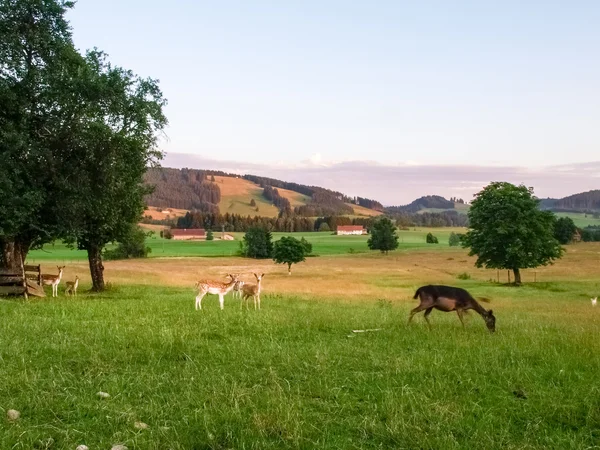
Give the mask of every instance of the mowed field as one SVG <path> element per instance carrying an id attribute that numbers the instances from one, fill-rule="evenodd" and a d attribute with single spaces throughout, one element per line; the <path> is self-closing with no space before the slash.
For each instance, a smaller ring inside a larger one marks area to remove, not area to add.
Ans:
<path id="1" fill-rule="evenodd" d="M 229 256 L 235 256 L 239 250 L 244 233 L 227 233 L 235 237 L 235 241 L 229 241 L 217 239 L 212 241 L 185 241 L 169 240 L 160 238 L 160 228 L 154 227 L 154 235 L 147 239 L 147 244 L 152 250 L 149 256 L 153 258 L 202 256 L 208 257 Z M 313 255 L 320 256 L 366 253 L 373 253 L 368 249 L 367 242 L 369 236 L 338 236 L 328 232 L 307 232 L 291 233 L 275 232 L 272 240 L 277 240 L 284 236 L 292 235 L 298 239 L 305 238 L 313 245 Z M 398 231 L 400 246 L 398 250 L 389 254 L 399 253 L 418 248 L 427 249 L 431 251 L 448 251 L 448 240 L 451 232 L 464 233 L 466 228 L 414 228 Z M 30 252 L 29 257 L 29 262 L 35 264 L 53 260 L 65 263 L 81 260 L 87 260 L 87 252 L 74 250 L 57 241 L 54 245 L 47 245 L 43 249 Z M 426 236 L 430 231 L 439 239 L 440 243 L 436 245 L 426 243 Z M 221 233 L 215 232 L 215 237 L 219 238 Z"/>
<path id="2" fill-rule="evenodd" d="M 23 302 L 19 299 L 0 301 L 0 409 L 18 409 L 22 416 L 15 424 L 0 419 L 0 448 L 44 448 L 73 449 L 80 444 L 106 449 L 119 442 L 131 449 L 408 448 L 504 449 L 595 448 L 600 444 L 600 308 L 593 308 L 589 299 L 600 291 L 600 244 L 590 243 L 568 246 L 566 256 L 554 266 L 536 269 L 536 284 L 531 270 L 524 271 L 525 286 L 516 288 L 493 282 L 497 271 L 476 269 L 464 250 L 440 245 L 408 249 L 390 254 L 342 254 L 310 258 L 287 277 L 285 268 L 272 263 L 233 257 L 156 258 L 105 263 L 109 291 L 100 295 L 88 294 L 89 278 L 85 261 L 74 262 L 66 268 L 65 280 L 77 274 L 84 280 L 78 299 L 52 298 Z M 491 297 L 498 331 L 490 335 L 477 313 L 470 313 L 464 330 L 454 313 L 432 312 L 429 330 L 420 314 L 409 327 L 406 322 L 416 287 L 430 282 L 466 287 L 476 296 Z M 240 273 L 249 282 L 256 271 L 265 273 L 261 311 L 240 309 L 240 301 L 227 296 L 224 311 L 219 311 L 216 296 L 206 296 L 203 311 L 195 311 L 193 283 L 199 278 L 223 279 L 226 273 Z M 95 395 L 99 390 L 111 394 L 104 400 Z M 471 280 L 456 279 L 463 272 L 469 273 Z M 137 429 L 136 422 L 147 423 L 148 429 Z M 50 270 L 56 261 L 48 261 L 42 267 Z M 362 334 L 351 330 L 380 329 Z"/>

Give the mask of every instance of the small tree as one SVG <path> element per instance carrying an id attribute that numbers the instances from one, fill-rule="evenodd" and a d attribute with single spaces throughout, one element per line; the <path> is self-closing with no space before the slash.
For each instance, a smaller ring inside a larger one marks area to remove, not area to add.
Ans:
<path id="1" fill-rule="evenodd" d="M 319 226 L 319 227 L 318 231 L 323 232 L 330 232 L 331 230 L 327 222 L 322 222 Z"/>
<path id="2" fill-rule="evenodd" d="M 260 259 L 269 258 L 272 256 L 273 250 L 272 237 L 271 232 L 264 228 L 258 227 L 250 227 L 243 238 L 243 254 L 248 257 Z"/>
<path id="3" fill-rule="evenodd" d="M 288 268 L 288 275 L 291 275 L 291 266 L 293 264 L 305 261 L 306 251 L 306 244 L 311 245 L 306 242 L 304 244 L 302 241 L 290 236 L 282 238 L 274 244 L 273 258 L 276 264 L 287 264 Z"/>
<path id="4" fill-rule="evenodd" d="M 251 207 L 256 207 L 256 203 L 255 199 L 251 199 L 250 204 Z"/>
<path id="5" fill-rule="evenodd" d="M 383 217 L 375 222 L 372 229 L 370 237 L 367 242 L 368 245 L 371 250 L 379 250 L 383 253 L 387 254 L 391 250 L 398 248 L 398 238 L 395 226 L 390 219 Z"/>
<path id="6" fill-rule="evenodd" d="M 311 254 L 312 252 L 313 247 L 311 243 L 307 241 L 303 236 L 300 241 L 304 247 L 305 253 L 307 256 Z"/>
<path id="7" fill-rule="evenodd" d="M 563 250 L 554 236 L 554 228 L 555 218 L 552 212 L 539 210 L 539 201 L 533 194 L 533 190 L 522 185 L 516 186 L 506 182 L 493 182 L 477 194 L 468 213 L 470 228 L 463 240 L 462 245 L 470 248 L 470 255 L 477 255 L 476 267 L 507 269 L 514 271 L 515 284 L 521 284 L 520 268 L 531 268 L 549 264 L 562 256 Z"/>
<path id="8" fill-rule="evenodd" d="M 208 231 L 207 229 L 206 239 L 207 241 L 211 241 L 214 240 L 214 235 L 212 230 L 210 228 Z"/>
<path id="9" fill-rule="evenodd" d="M 111 260 L 137 258 L 145 258 L 151 252 L 151 248 L 146 245 L 146 238 L 150 235 L 137 225 L 133 225 L 127 233 L 121 239 L 115 249 L 105 251 L 103 255 L 106 260 Z"/>
<path id="10" fill-rule="evenodd" d="M 449 246 L 460 246 L 462 237 L 464 235 L 451 232 L 450 236 L 449 237 Z"/>
<path id="11" fill-rule="evenodd" d="M 170 229 L 166 229 L 162 232 L 162 236 L 166 239 L 170 239 L 169 240 L 173 238 L 173 235 Z"/>
<path id="12" fill-rule="evenodd" d="M 567 244 L 572 241 L 573 237 L 577 230 L 577 228 L 572 219 L 568 217 L 562 217 L 557 219 L 554 225 L 554 237 L 562 244 Z"/>
<path id="13" fill-rule="evenodd" d="M 426 237 L 426 242 L 430 244 L 435 244 L 439 243 L 438 239 L 430 232 L 429 232 Z"/>

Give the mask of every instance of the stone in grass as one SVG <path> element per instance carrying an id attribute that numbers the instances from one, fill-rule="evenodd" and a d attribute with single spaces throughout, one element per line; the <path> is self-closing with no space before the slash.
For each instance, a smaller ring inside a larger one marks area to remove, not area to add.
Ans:
<path id="1" fill-rule="evenodd" d="M 99 398 L 104 399 L 106 399 L 110 397 L 110 394 L 101 391 L 96 394 Z"/>
<path id="2" fill-rule="evenodd" d="M 116 444 L 110 449 L 113 450 L 128 450 L 128 448 L 124 445 L 120 444 Z"/>
<path id="3" fill-rule="evenodd" d="M 144 430 L 149 428 L 149 425 L 143 422 L 135 422 L 134 425 L 135 428 L 140 430 Z"/>
<path id="4" fill-rule="evenodd" d="M 89 447 L 85 445 L 80 445 L 75 449 L 78 450 L 89 450 Z"/>
<path id="5" fill-rule="evenodd" d="M 10 422 L 14 422 L 18 420 L 20 417 L 20 412 L 16 410 L 12 409 L 11 409 L 7 411 L 7 418 Z"/>

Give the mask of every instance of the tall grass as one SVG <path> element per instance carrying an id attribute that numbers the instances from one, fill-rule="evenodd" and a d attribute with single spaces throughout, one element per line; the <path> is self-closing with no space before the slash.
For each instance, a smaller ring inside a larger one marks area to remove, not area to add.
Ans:
<path id="1" fill-rule="evenodd" d="M 407 327 L 407 311 L 417 303 L 372 297 L 344 303 L 327 297 L 264 294 L 261 311 L 240 310 L 239 302 L 227 297 L 225 311 L 219 311 L 216 297 L 207 297 L 202 312 L 193 311 L 193 290 L 150 286 L 118 286 L 106 294 L 23 302 L 17 300 L 0 302 L 0 408 L 21 410 L 21 419 L 14 424 L 0 419 L 0 449 L 42 448 L 53 438 L 52 448 L 73 449 L 83 442 L 91 448 L 106 448 L 122 442 L 132 449 L 407 448 L 468 448 L 473 449 L 518 448 L 589 448 L 600 443 L 600 312 L 572 293 L 592 289 L 592 285 L 541 283 L 520 290 L 484 284 L 470 286 L 493 297 L 498 333 L 490 335 L 479 316 L 471 314 L 463 331 L 455 314 L 432 313 L 430 331 L 419 316 Z M 383 328 L 375 333 L 351 333 L 353 329 Z M 134 428 L 136 420 L 149 424 L 147 431 Z M 103 400 L 95 396 L 99 390 L 112 396 Z"/>

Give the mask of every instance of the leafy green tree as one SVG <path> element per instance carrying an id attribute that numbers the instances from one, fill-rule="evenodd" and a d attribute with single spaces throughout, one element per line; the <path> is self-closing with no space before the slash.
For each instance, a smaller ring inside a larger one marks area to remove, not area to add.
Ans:
<path id="1" fill-rule="evenodd" d="M 327 222 L 322 222 L 319 226 L 319 227 L 318 231 L 323 232 L 330 232 L 331 230 Z"/>
<path id="2" fill-rule="evenodd" d="M 82 60 L 73 45 L 68 23 L 65 18 L 66 11 L 73 6 L 73 2 L 56 0 L 6 0 L 0 2 L 0 122 L 0 167 L 0 268 L 12 268 L 20 265 L 31 248 L 38 248 L 64 235 L 68 216 L 64 215 L 68 201 L 64 195 L 68 174 L 62 170 L 68 160 L 78 156 L 69 151 L 69 145 L 73 138 L 70 125 L 75 121 L 73 103 L 68 87 Z"/>
<path id="3" fill-rule="evenodd" d="M 311 243 L 307 241 L 303 236 L 300 241 L 304 247 L 305 255 L 309 255 L 312 253 L 313 247 Z"/>
<path id="4" fill-rule="evenodd" d="M 438 239 L 430 232 L 429 232 L 426 237 L 426 242 L 431 244 L 435 244 L 439 243 Z"/>
<path id="5" fill-rule="evenodd" d="M 533 190 L 522 185 L 518 186 L 505 182 L 494 182 L 478 193 L 472 203 L 468 214 L 471 227 L 463 239 L 462 246 L 470 248 L 470 255 L 477 255 L 476 267 L 481 267 L 513 270 L 516 285 L 521 284 L 520 268 L 531 268 L 549 264 L 562 256 L 563 250 L 554 236 L 554 228 L 555 218 L 553 213 L 538 209 L 539 200 L 533 195 Z"/>
<path id="6" fill-rule="evenodd" d="M 562 244 L 567 244 L 572 241 L 574 235 L 576 234 L 577 228 L 572 219 L 568 217 L 561 217 L 556 220 L 554 227 L 554 237 Z"/>
<path id="7" fill-rule="evenodd" d="M 126 70 L 109 64 L 104 53 L 92 50 L 86 56 L 77 79 L 78 87 L 75 93 L 83 92 L 80 96 L 80 116 L 76 130 L 78 140 L 71 148 L 80 156 L 65 167 L 70 176 L 70 180 L 73 216 L 69 239 L 87 252 L 93 287 L 94 291 L 102 291 L 104 287 L 102 252 L 107 243 L 122 240 L 130 230 L 131 225 L 140 221 L 144 210 L 144 198 L 151 190 L 144 182 L 143 177 L 148 167 L 157 163 L 163 154 L 156 149 L 157 138 L 168 122 L 162 111 L 166 102 L 155 80 L 141 78 Z"/>
<path id="8" fill-rule="evenodd" d="M 207 241 L 211 241 L 214 240 L 214 235 L 212 230 L 210 228 L 208 231 L 207 229 L 206 239 Z"/>
<path id="9" fill-rule="evenodd" d="M 291 266 L 293 264 L 305 261 L 307 246 L 308 242 L 302 242 L 302 241 L 290 236 L 291 237 L 283 237 L 274 244 L 273 258 L 276 264 L 287 264 L 288 268 L 288 275 L 291 275 Z"/>
<path id="10" fill-rule="evenodd" d="M 460 246 L 463 235 L 458 233 L 452 232 L 451 233 L 449 237 L 449 246 Z"/>
<path id="11" fill-rule="evenodd" d="M 273 250 L 272 236 L 270 231 L 265 228 L 259 227 L 250 227 L 247 231 L 243 239 L 243 251 L 244 256 L 253 258 L 262 259 L 269 258 L 272 256 Z"/>
<path id="12" fill-rule="evenodd" d="M 379 250 L 383 253 L 387 254 L 391 250 L 398 248 L 398 238 L 396 230 L 396 227 L 390 219 L 386 217 L 383 217 L 375 222 L 372 228 L 371 235 L 367 242 L 368 245 L 371 250 Z"/>
<path id="13" fill-rule="evenodd" d="M 151 252 L 151 248 L 146 245 L 146 239 L 150 233 L 146 233 L 143 229 L 136 225 L 132 225 L 128 233 L 123 236 L 115 249 L 104 251 L 104 258 L 107 260 L 112 260 L 136 258 L 145 258 Z"/>

